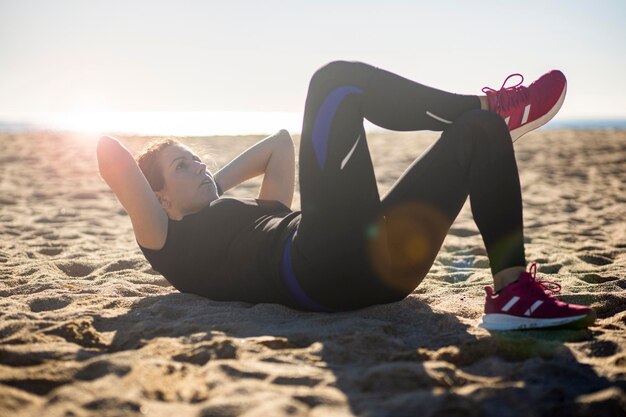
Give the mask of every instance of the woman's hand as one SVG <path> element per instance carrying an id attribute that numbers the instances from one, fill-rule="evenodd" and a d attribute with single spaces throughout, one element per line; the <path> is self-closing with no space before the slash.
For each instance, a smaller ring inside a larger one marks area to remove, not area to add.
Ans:
<path id="1" fill-rule="evenodd" d="M 264 176 L 258 197 L 259 199 L 276 200 L 290 208 L 293 200 L 295 180 L 295 147 L 289 132 L 283 129 L 273 135 L 266 138 L 249 148 L 234 159 L 216 173 L 214 178 L 223 192 L 249 179 L 260 175 Z"/>

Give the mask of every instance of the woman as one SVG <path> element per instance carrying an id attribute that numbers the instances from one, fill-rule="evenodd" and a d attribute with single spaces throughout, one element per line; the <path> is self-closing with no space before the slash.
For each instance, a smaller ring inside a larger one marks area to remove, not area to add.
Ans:
<path id="1" fill-rule="evenodd" d="M 486 302 L 482 325 L 490 331 L 568 325 L 589 325 L 596 316 L 589 307 L 561 303 L 547 293 L 559 291 L 536 279 L 535 263 L 527 273 L 523 239 L 521 192 L 512 141 L 552 119 L 565 98 L 566 79 L 558 70 L 549 72 L 527 87 L 518 85 L 497 90 L 483 88 L 484 96 L 457 95 L 431 88 L 363 63 L 336 61 L 321 68 L 312 76 L 306 101 L 299 159 L 301 212 L 290 211 L 294 185 L 294 145 L 288 133 L 283 130 L 249 148 L 213 176 L 197 156 L 185 146 L 171 141 L 152 146 L 135 160 L 115 138 L 102 137 L 97 150 L 101 174 L 129 214 L 139 246 L 154 269 L 162 273 L 177 289 L 219 300 L 279 303 L 299 309 L 328 312 L 354 309 L 401 300 L 412 292 L 428 272 L 448 232 L 469 194 L 474 218 L 486 245 L 495 288 L 486 287 Z M 398 131 L 425 130 L 443 131 L 442 136 L 409 167 L 384 198 L 380 199 L 363 127 L 363 118 L 382 127 Z M 258 199 L 220 198 L 221 193 L 256 175 L 264 175 Z"/>

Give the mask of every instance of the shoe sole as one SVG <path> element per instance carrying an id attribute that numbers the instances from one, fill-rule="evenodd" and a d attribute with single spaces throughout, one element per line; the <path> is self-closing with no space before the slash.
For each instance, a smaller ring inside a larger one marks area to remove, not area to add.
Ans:
<path id="1" fill-rule="evenodd" d="M 564 101 L 566 94 L 567 88 L 567 84 L 566 82 L 562 93 L 558 100 L 553 107 L 545 114 L 541 117 L 529 123 L 523 125 L 511 131 L 510 132 L 513 143 L 525 134 L 542 126 L 548 122 L 557 114 L 561 107 Z"/>
<path id="2" fill-rule="evenodd" d="M 564 327 L 584 328 L 593 324 L 597 315 L 592 310 L 589 314 L 562 318 L 549 319 L 527 318 L 503 314 L 489 314 L 483 315 L 482 320 L 479 326 L 491 331 L 524 330 L 547 328 Z"/>

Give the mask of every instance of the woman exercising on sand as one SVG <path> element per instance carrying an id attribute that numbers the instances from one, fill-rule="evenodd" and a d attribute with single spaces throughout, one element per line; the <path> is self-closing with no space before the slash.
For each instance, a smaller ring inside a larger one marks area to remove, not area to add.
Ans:
<path id="1" fill-rule="evenodd" d="M 295 169 L 294 144 L 284 129 L 248 149 L 213 175 L 189 148 L 172 140 L 154 144 L 135 159 L 114 137 L 101 137 L 97 150 L 100 173 L 131 217 L 137 242 L 151 265 L 179 290 L 219 300 L 278 303 L 302 310 L 333 312 L 398 301 L 410 294 L 427 274 L 451 226 L 469 195 L 473 216 L 486 246 L 495 287 L 486 287 L 486 302 L 482 325 L 490 331 L 568 325 L 589 325 L 596 315 L 589 307 L 562 303 L 548 293 L 560 291 L 558 284 L 537 280 L 534 262 L 526 273 L 523 233 L 521 191 L 512 141 L 547 122 L 557 113 L 565 97 L 566 81 L 561 71 L 550 71 L 526 88 L 520 85 L 483 90 L 484 96 L 457 95 L 431 88 L 363 63 L 337 61 L 320 68 L 311 79 L 305 106 L 299 158 L 301 212 L 291 211 Z M 382 199 L 379 195 L 363 126 L 363 118 L 383 128 L 400 131 L 429 130 L 444 132 L 405 172 Z M 220 198 L 221 193 L 258 174 L 264 176 L 258 199 Z"/>

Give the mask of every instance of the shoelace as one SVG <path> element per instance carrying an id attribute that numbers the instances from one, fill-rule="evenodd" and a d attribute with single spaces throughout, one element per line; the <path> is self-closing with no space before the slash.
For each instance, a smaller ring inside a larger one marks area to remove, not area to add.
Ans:
<path id="1" fill-rule="evenodd" d="M 546 291 L 552 293 L 559 293 L 561 290 L 561 286 L 557 283 L 552 281 L 542 280 L 537 280 L 536 277 L 537 270 L 537 266 L 536 262 L 532 262 L 529 268 L 529 272 L 532 276 L 532 280 L 530 284 L 541 289 L 545 293 Z"/>
<path id="2" fill-rule="evenodd" d="M 525 78 L 520 73 L 516 73 L 508 76 L 503 83 L 499 90 L 495 90 L 489 87 L 483 87 L 481 92 L 491 95 L 495 95 L 496 103 L 496 108 L 492 109 L 492 111 L 500 112 L 507 111 L 509 107 L 517 105 L 521 100 L 527 100 L 526 87 L 521 86 Z M 518 76 L 522 79 L 518 83 L 510 87 L 506 87 L 507 82 L 513 77 Z"/>

